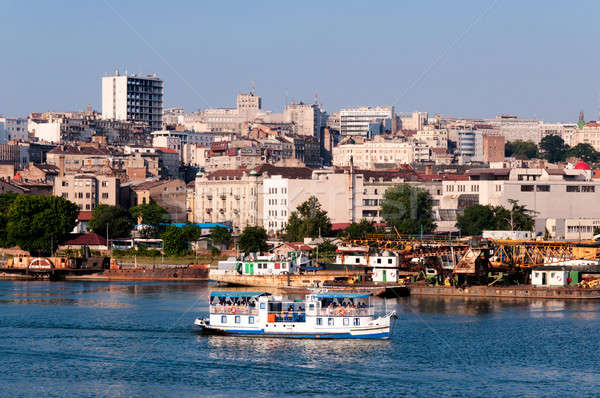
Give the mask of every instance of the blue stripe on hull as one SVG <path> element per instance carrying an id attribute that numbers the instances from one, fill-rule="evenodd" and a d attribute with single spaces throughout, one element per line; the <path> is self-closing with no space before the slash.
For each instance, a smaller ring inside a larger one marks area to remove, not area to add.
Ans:
<path id="1" fill-rule="evenodd" d="M 224 330 L 213 329 L 209 330 L 204 330 L 209 333 L 212 332 L 216 334 L 263 337 L 274 337 L 287 338 L 310 339 L 388 339 L 390 336 L 390 332 L 355 335 L 348 333 L 330 333 L 298 334 L 286 333 L 266 332 L 263 330 L 230 330 L 232 329 Z"/>

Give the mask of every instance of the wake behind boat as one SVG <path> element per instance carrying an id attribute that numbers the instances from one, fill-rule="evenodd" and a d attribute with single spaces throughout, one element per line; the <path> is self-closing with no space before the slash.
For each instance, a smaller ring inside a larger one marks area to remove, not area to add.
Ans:
<path id="1" fill-rule="evenodd" d="M 391 320 L 397 318 L 395 312 L 390 312 L 380 317 L 375 317 L 371 301 L 372 293 L 319 292 L 306 295 L 304 300 L 292 300 L 262 292 L 230 292 L 216 291 L 209 294 L 210 314 L 209 318 L 199 318 L 194 322 L 204 333 L 215 334 L 294 338 L 319 338 L 324 339 L 341 338 L 345 339 L 356 338 L 389 339 L 391 330 Z"/>

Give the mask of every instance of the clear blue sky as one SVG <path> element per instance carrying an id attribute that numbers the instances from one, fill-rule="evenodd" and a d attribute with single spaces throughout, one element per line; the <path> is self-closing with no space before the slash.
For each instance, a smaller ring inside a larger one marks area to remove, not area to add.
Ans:
<path id="1" fill-rule="evenodd" d="M 209 107 L 233 106 L 237 91 L 247 91 L 254 79 L 257 94 L 263 97 L 263 108 L 282 111 L 287 89 L 289 98 L 312 103 L 315 91 L 329 113 L 346 106 L 369 105 L 395 105 L 397 112 L 418 110 L 453 116 L 490 117 L 503 113 L 555 121 L 575 121 L 580 110 L 584 110 L 586 119 L 597 119 L 600 94 L 598 45 L 600 5 L 597 1 L 564 2 L 552 1 L 304 1 L 300 2 L 278 1 L 36 1 L 4 0 L 0 12 L 0 115 L 23 116 L 32 111 L 82 110 L 88 103 L 100 111 L 100 77 L 119 68 L 130 72 L 157 73 L 165 82 L 165 106 L 182 106 L 188 111 Z"/>

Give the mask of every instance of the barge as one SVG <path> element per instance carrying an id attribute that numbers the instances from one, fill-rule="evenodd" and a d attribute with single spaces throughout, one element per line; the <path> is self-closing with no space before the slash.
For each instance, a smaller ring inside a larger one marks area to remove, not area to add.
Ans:
<path id="1" fill-rule="evenodd" d="M 568 286 L 562 287 L 521 285 L 504 287 L 496 286 L 470 286 L 466 287 L 444 286 L 431 286 L 420 283 L 408 284 L 409 295 L 443 296 L 468 297 L 490 297 L 521 298 L 528 299 L 532 298 L 541 299 L 600 299 L 600 289 L 594 288 L 586 288 L 575 286 Z"/>

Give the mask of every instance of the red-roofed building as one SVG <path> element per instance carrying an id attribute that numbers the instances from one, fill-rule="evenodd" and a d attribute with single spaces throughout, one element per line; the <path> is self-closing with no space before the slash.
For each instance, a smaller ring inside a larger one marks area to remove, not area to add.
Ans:
<path id="1" fill-rule="evenodd" d="M 69 249 L 76 250 L 80 250 L 84 246 L 88 246 L 90 250 L 94 250 L 103 251 L 108 250 L 107 242 L 106 238 L 99 235 L 95 233 L 79 233 L 77 234 L 71 234 L 67 240 L 63 244 L 59 246 L 59 250 Z"/>

